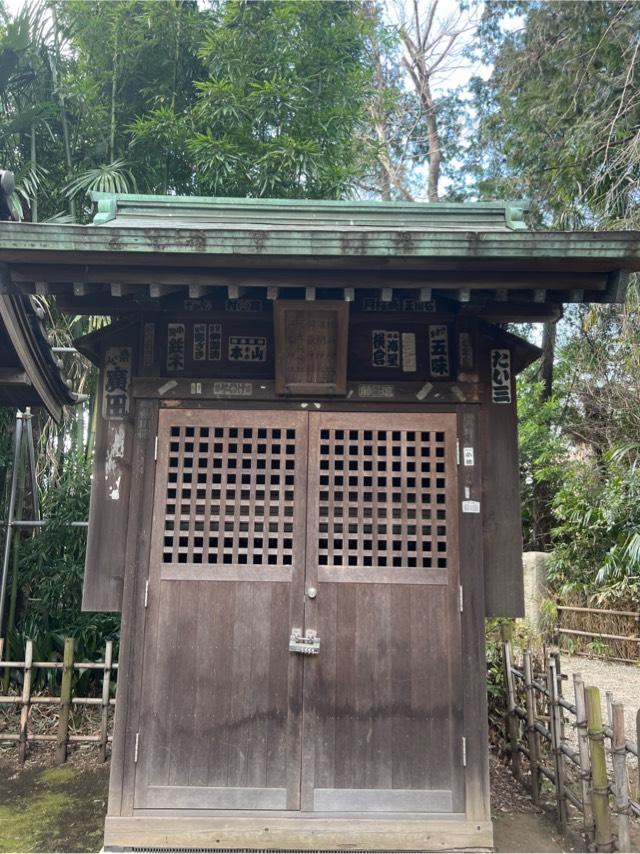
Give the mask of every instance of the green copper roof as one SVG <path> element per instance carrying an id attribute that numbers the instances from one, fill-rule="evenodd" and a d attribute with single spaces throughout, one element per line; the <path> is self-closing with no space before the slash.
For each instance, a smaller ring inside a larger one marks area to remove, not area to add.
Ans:
<path id="1" fill-rule="evenodd" d="M 92 193 L 92 200 L 98 204 L 94 221 L 95 225 L 190 228 L 230 227 L 241 222 L 243 226 L 323 229 L 323 227 L 439 230 L 486 231 L 509 231 L 526 229 L 524 215 L 528 208 L 526 202 L 438 203 L 417 203 L 370 201 L 325 201 L 138 195 L 101 193 Z"/>

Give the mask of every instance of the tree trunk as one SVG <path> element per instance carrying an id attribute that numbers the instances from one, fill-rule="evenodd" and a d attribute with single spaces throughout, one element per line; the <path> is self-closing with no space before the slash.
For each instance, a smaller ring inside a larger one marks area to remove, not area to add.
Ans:
<path id="1" fill-rule="evenodd" d="M 36 140 L 35 125 L 32 124 L 31 128 L 30 151 L 30 162 L 34 177 L 34 185 L 37 165 Z M 38 204 L 37 191 L 34 186 L 34 195 L 31 201 L 31 222 L 36 223 L 38 222 Z"/>
<path id="2" fill-rule="evenodd" d="M 551 532 L 553 525 L 553 517 L 551 509 L 552 496 L 548 482 L 543 481 L 535 484 L 533 508 L 532 531 L 535 550 L 545 550 L 549 548 L 551 543 Z M 547 402 L 553 395 L 553 374 L 556 338 L 556 322 L 545 322 L 543 329 L 542 347 L 543 353 L 540 365 L 539 376 L 543 386 L 541 396 L 541 402 Z"/>
<path id="3" fill-rule="evenodd" d="M 64 95 L 59 86 L 57 70 L 60 56 L 59 42 L 59 38 L 55 5 L 53 2 L 50 7 L 53 26 L 55 57 L 49 52 L 51 70 L 53 82 L 59 100 L 65 157 L 68 177 L 71 177 L 73 169 L 68 123 Z M 74 197 L 69 197 L 69 213 L 74 220 L 76 216 L 75 202 Z"/>

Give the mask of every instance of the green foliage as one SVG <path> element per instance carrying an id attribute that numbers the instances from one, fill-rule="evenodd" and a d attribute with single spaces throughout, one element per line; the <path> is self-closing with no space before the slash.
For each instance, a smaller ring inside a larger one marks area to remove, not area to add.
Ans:
<path id="1" fill-rule="evenodd" d="M 356 132 L 364 120 L 369 81 L 364 45 L 365 22 L 358 3 L 285 0 L 256 3 L 228 0 L 206 34 L 199 53 L 209 77 L 197 83 L 198 102 L 193 114 L 197 131 L 187 144 L 196 165 L 198 185 L 207 193 L 246 196 L 339 198 L 351 189 L 360 169 Z"/>
<path id="2" fill-rule="evenodd" d="M 126 160 L 119 159 L 110 164 L 106 164 L 90 169 L 75 177 L 65 185 L 64 190 L 66 196 L 73 197 L 79 194 L 90 195 L 92 191 L 115 193 L 128 193 L 136 190 L 136 182 Z"/>
<path id="3" fill-rule="evenodd" d="M 638 162 L 637 129 L 640 118 L 640 65 L 637 49 L 637 34 L 640 28 L 640 6 L 634 2 L 545 2 L 534 0 L 528 3 L 497 2 L 486 4 L 479 39 L 484 60 L 495 65 L 488 83 L 476 82 L 476 100 L 481 116 L 482 145 L 477 147 L 483 175 L 479 190 L 485 194 L 509 198 L 514 190 L 531 198 L 547 222 L 571 229 L 624 221 L 629 224 L 637 218 Z M 522 20 L 518 27 L 504 28 L 504 20 L 517 14 Z"/>
<path id="4" fill-rule="evenodd" d="M 86 539 L 86 529 L 68 527 L 69 522 L 87 519 L 90 487 L 90 466 L 85 457 L 83 448 L 74 453 L 65 454 L 64 467 L 58 479 L 43 493 L 42 516 L 51 521 L 21 545 L 20 577 L 20 616 L 14 635 L 9 639 L 13 649 L 23 649 L 25 639 L 32 639 L 34 646 L 34 656 L 38 661 L 61 657 L 66 635 L 76 639 L 76 658 L 82 660 L 99 660 L 104 650 L 104 640 L 119 637 L 119 619 L 118 615 L 85 613 L 80 610 Z"/>
<path id="5" fill-rule="evenodd" d="M 517 382 L 519 443 L 523 529 L 525 549 L 535 549 L 536 518 L 541 513 L 546 513 L 548 508 L 539 506 L 539 497 L 541 490 L 545 495 L 554 493 L 561 481 L 563 466 L 566 456 L 566 442 L 559 429 L 562 405 L 556 396 L 543 401 L 543 387 L 536 377 L 535 365 L 519 376 Z"/>

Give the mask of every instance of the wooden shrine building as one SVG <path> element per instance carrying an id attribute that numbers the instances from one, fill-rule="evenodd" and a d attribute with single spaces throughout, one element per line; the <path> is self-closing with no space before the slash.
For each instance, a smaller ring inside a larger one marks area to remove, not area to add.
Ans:
<path id="1" fill-rule="evenodd" d="M 53 294 L 63 312 L 111 315 L 112 324 L 76 344 L 100 369 L 100 418 L 95 455 L 84 596 L 86 610 L 122 611 L 120 670 L 105 845 L 107 849 L 441 850 L 492 847 L 489 803 L 483 618 L 522 614 L 521 541 L 514 378 L 540 351 L 502 328 L 506 322 L 556 320 L 564 303 L 622 301 L 626 271 L 640 269 L 637 233 L 536 233 L 525 229 L 523 205 L 278 201 L 96 195 L 98 212 L 92 226 L 0 223 L 0 258 L 5 294 Z"/>

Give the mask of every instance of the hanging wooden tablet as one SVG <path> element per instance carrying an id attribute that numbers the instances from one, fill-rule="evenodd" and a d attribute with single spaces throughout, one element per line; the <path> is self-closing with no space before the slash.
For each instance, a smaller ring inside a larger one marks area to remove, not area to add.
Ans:
<path id="1" fill-rule="evenodd" d="M 346 382 L 349 302 L 325 301 L 314 303 L 307 301 L 276 301 L 274 308 L 274 320 L 276 351 L 276 390 L 278 394 L 330 396 L 346 394 Z"/>

